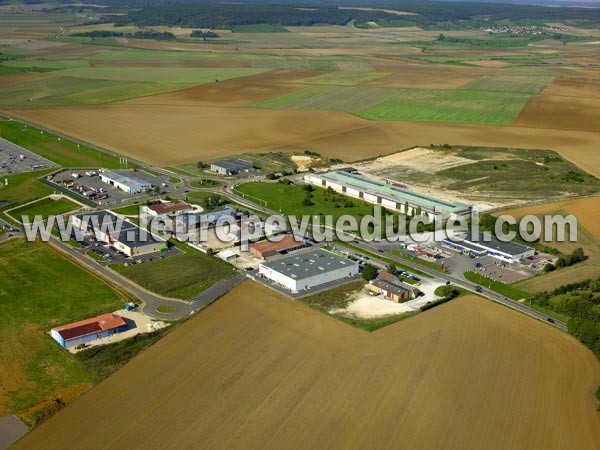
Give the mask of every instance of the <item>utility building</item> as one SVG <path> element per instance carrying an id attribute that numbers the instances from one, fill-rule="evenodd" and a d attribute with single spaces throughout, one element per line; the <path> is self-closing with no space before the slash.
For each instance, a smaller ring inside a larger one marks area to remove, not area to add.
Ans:
<path id="1" fill-rule="evenodd" d="M 409 215 L 414 215 L 420 212 L 433 220 L 435 208 L 439 210 L 444 218 L 449 217 L 468 216 L 471 211 L 471 207 L 465 204 L 438 199 L 424 194 L 418 193 L 396 185 L 371 179 L 347 169 L 318 174 L 306 174 L 304 180 L 308 183 L 325 189 L 330 188 L 336 192 Z"/>
<path id="2" fill-rule="evenodd" d="M 232 176 L 237 175 L 241 173 L 256 172 L 256 169 L 251 162 L 237 158 L 235 159 L 223 160 L 211 163 L 210 171 L 220 175 L 227 176 Z"/>
<path id="3" fill-rule="evenodd" d="M 127 325 L 123 318 L 116 314 L 110 313 L 99 316 L 52 329 L 50 333 L 53 339 L 57 341 L 63 348 L 69 348 L 92 341 L 113 335 L 127 330 Z"/>
<path id="4" fill-rule="evenodd" d="M 152 184 L 148 181 L 142 179 L 133 175 L 128 171 L 104 171 L 99 174 L 101 181 L 125 192 L 131 194 L 135 194 L 152 189 Z"/>
<path id="5" fill-rule="evenodd" d="M 259 267 L 259 274 L 292 291 L 299 291 L 309 289 L 330 282 L 359 274 L 359 267 L 357 263 L 325 250 L 317 249 L 292 255 L 273 261 L 261 263 Z"/>

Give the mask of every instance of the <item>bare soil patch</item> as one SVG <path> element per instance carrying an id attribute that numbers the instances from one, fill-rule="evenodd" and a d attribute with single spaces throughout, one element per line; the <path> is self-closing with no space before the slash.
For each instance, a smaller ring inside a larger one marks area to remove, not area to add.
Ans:
<path id="1" fill-rule="evenodd" d="M 179 164 L 249 152 L 288 151 L 298 152 L 315 151 L 325 156 L 339 158 L 347 162 L 394 153 L 401 149 L 417 146 L 448 143 L 455 146 L 467 143 L 473 146 L 551 149 L 595 176 L 600 178 L 600 160 L 597 156 L 599 133 L 568 130 L 543 130 L 533 128 L 395 121 L 379 122 L 364 120 L 345 113 L 320 111 L 288 111 L 196 106 L 137 105 L 120 103 L 98 106 L 74 107 L 60 107 L 60 114 L 53 108 L 5 110 L 10 114 L 135 158 L 158 165 Z"/>
<path id="2" fill-rule="evenodd" d="M 544 91 L 544 95 L 555 96 L 579 97 L 588 98 L 600 98 L 600 79 L 585 78 L 556 77 Z"/>
<path id="3" fill-rule="evenodd" d="M 211 83 L 180 91 L 154 96 L 129 100 L 122 103 L 134 104 L 157 105 L 223 106 L 243 106 L 283 95 L 305 87 L 301 85 L 288 84 L 289 81 L 298 80 L 321 73 L 308 70 L 278 70 L 256 75 L 222 81 L 218 83 Z"/>
<path id="4" fill-rule="evenodd" d="M 600 132 L 600 121 L 599 117 L 600 107 L 600 97 L 596 98 L 574 97 L 555 96 L 545 93 L 532 97 L 513 124 L 515 126 L 556 129 L 588 131 Z"/>
<path id="5" fill-rule="evenodd" d="M 600 419 L 593 394 L 600 380 L 600 364 L 592 353 L 571 337 L 547 325 L 477 297 L 466 296 L 373 333 L 361 331 L 287 299 L 260 285 L 245 282 L 186 324 L 177 329 L 17 443 L 15 448 L 124 447 L 171 446 L 181 448 L 208 446 L 212 448 L 337 448 L 474 449 L 561 448 L 594 449 L 600 447 Z"/>
<path id="6" fill-rule="evenodd" d="M 51 78 L 55 76 L 50 73 L 23 72 L 21 73 L 17 73 L 1 76 L 0 77 L 0 85 L 23 83 L 42 79 Z"/>

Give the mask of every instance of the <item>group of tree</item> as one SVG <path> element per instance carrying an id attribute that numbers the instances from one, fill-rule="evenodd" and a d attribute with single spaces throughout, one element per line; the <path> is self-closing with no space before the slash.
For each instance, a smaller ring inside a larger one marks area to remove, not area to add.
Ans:
<path id="1" fill-rule="evenodd" d="M 216 207 L 221 205 L 223 202 L 223 198 L 218 194 L 212 194 L 212 195 L 205 197 L 202 201 L 202 205 L 205 210 L 208 210 Z"/>
<path id="2" fill-rule="evenodd" d="M 594 352 L 596 356 L 600 359 L 600 278 L 597 278 L 562 286 L 556 289 L 536 294 L 530 299 L 534 304 L 568 317 L 567 324 L 569 332 Z"/>
<path id="3" fill-rule="evenodd" d="M 303 186 L 303 189 L 305 193 L 305 197 L 302 202 L 303 207 L 304 206 L 312 206 L 314 203 L 312 201 L 313 194 L 312 193 L 314 189 L 312 185 L 307 184 Z"/>
<path id="4" fill-rule="evenodd" d="M 554 264 L 550 263 L 546 264 L 544 268 L 544 272 L 551 272 L 558 269 L 571 266 L 582 261 L 586 260 L 586 257 L 583 248 L 577 248 L 569 255 L 562 255 L 558 257 Z"/>
<path id="5" fill-rule="evenodd" d="M 138 31 L 133 33 L 118 32 L 107 30 L 96 30 L 94 31 L 83 32 L 74 34 L 71 36 L 82 37 L 100 38 L 111 37 L 122 37 L 138 39 L 170 40 L 176 40 L 176 36 L 169 32 L 160 32 L 149 30 Z"/>
<path id="6" fill-rule="evenodd" d="M 191 33 L 191 37 L 194 38 L 203 38 L 204 40 L 212 38 L 219 38 L 220 36 L 219 34 L 212 31 L 194 30 Z"/>
<path id="7" fill-rule="evenodd" d="M 351 208 L 355 206 L 353 201 L 347 197 L 343 195 L 337 193 L 329 186 L 324 192 L 323 197 L 324 201 L 329 202 L 333 202 L 335 208 L 343 207 L 346 208 Z"/>

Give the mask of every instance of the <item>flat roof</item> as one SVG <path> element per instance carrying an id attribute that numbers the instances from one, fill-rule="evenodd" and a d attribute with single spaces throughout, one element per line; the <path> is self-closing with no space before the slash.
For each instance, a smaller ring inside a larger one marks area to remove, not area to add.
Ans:
<path id="1" fill-rule="evenodd" d="M 98 226 L 101 230 L 110 234 L 112 238 L 131 247 L 133 247 L 155 243 L 166 243 L 166 240 L 153 234 L 148 230 L 144 230 L 135 224 L 123 219 L 108 211 L 101 210 L 77 215 L 76 217 L 84 222 L 87 217 L 88 226 Z M 117 229 L 116 224 L 121 221 L 120 229 Z M 109 222 L 113 224 L 112 226 L 108 225 Z M 95 216 L 97 219 L 90 219 Z"/>
<path id="2" fill-rule="evenodd" d="M 316 176 L 324 178 L 367 193 L 395 201 L 402 204 L 406 201 L 433 210 L 436 206 L 450 212 L 465 210 L 471 208 L 467 205 L 462 203 L 443 200 L 395 186 L 384 182 L 377 181 L 356 173 L 351 173 L 344 171 L 333 171 L 322 174 L 315 174 Z"/>
<path id="3" fill-rule="evenodd" d="M 273 270 L 293 279 L 298 280 L 306 279 L 317 275 L 334 271 L 345 267 L 350 268 L 357 268 L 358 264 L 346 258 L 341 257 L 331 252 L 320 249 L 310 251 L 284 257 L 280 259 L 260 264 L 263 266 Z"/>
<path id="4" fill-rule="evenodd" d="M 455 245 L 459 245 L 475 251 L 480 251 L 483 249 L 498 251 L 513 256 L 517 256 L 533 249 L 532 248 L 512 241 L 507 242 L 499 240 L 496 236 L 491 235 L 489 241 L 484 240 L 483 233 L 479 233 L 478 240 L 471 239 L 470 233 L 465 235 L 464 239 L 456 242 L 446 239 L 444 241 Z"/>
<path id="5" fill-rule="evenodd" d="M 485 241 L 483 237 L 483 233 L 479 233 L 479 241 L 470 240 L 470 236 L 467 236 L 467 240 L 483 247 L 501 252 L 513 256 L 517 256 L 526 252 L 532 248 L 521 244 L 510 241 L 511 242 L 500 241 L 499 239 L 492 235 L 489 241 Z"/>
<path id="6" fill-rule="evenodd" d="M 65 341 L 74 339 L 103 331 L 114 329 L 124 325 L 126 325 L 126 323 L 122 317 L 113 313 L 109 313 L 103 315 L 84 320 L 59 327 L 54 328 L 51 330 L 58 332 Z"/>
<path id="7" fill-rule="evenodd" d="M 191 220 L 194 225 L 199 225 L 207 223 L 214 223 L 221 217 L 226 216 L 230 216 L 235 217 L 235 213 L 234 209 L 230 208 L 225 208 L 206 212 L 195 212 L 181 214 L 176 217 L 176 221 L 184 225 L 188 225 Z"/>
<path id="8" fill-rule="evenodd" d="M 99 173 L 102 176 L 108 178 L 118 183 L 130 186 L 130 187 L 137 186 L 141 187 L 153 185 L 150 182 L 140 178 L 133 175 L 128 171 L 122 171 L 110 170 Z"/>
<path id="9" fill-rule="evenodd" d="M 222 160 L 211 163 L 211 165 L 217 166 L 223 168 L 227 170 L 238 170 L 250 169 L 254 167 L 252 163 L 241 159 L 236 158 L 234 159 Z"/>

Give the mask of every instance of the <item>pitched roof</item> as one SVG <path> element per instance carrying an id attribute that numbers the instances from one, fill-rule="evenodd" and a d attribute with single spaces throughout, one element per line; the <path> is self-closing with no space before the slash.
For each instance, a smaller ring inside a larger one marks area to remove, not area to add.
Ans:
<path id="1" fill-rule="evenodd" d="M 57 331 L 64 340 L 70 340 L 102 331 L 114 329 L 124 325 L 126 325 L 126 323 L 122 317 L 113 313 L 106 314 L 77 322 L 59 327 L 53 328 L 53 331 Z"/>
<path id="2" fill-rule="evenodd" d="M 301 245 L 304 243 L 304 240 L 296 237 L 292 235 L 286 235 L 284 238 L 277 242 L 273 242 L 268 240 L 261 241 L 250 245 L 250 248 L 262 253 L 277 252 Z"/>
<path id="3" fill-rule="evenodd" d="M 158 214 L 167 214 L 179 211 L 183 211 L 188 210 L 192 208 L 188 203 L 182 201 L 178 201 L 174 202 L 169 202 L 153 204 L 147 207 Z"/>

